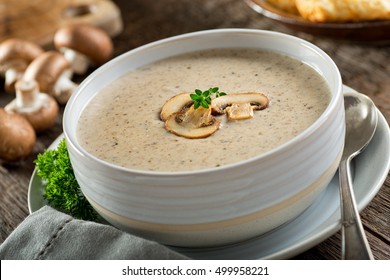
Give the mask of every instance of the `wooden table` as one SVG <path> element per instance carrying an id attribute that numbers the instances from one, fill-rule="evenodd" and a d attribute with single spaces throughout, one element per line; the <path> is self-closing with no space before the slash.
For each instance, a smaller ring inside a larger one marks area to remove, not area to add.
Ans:
<path id="1" fill-rule="evenodd" d="M 251 28 L 273 30 L 295 35 L 315 43 L 332 57 L 340 69 L 344 83 L 349 86 L 371 97 L 387 120 L 390 120 L 390 48 L 385 46 L 361 45 L 321 38 L 301 33 L 297 33 L 258 14 L 248 7 L 243 1 L 235 0 L 218 0 L 214 1 L 202 0 L 161 0 L 157 1 L 147 0 L 119 0 L 114 2 L 120 7 L 124 24 L 124 30 L 120 35 L 114 38 L 115 56 L 144 44 L 174 35 L 200 30 L 220 28 Z M 0 243 L 28 216 L 27 194 L 29 181 L 34 168 L 33 162 L 37 155 L 50 145 L 54 139 L 62 133 L 61 117 L 63 110 L 62 106 L 60 115 L 52 128 L 38 136 L 38 141 L 32 155 L 25 160 L 16 164 L 1 163 L 0 168 Z M 361 213 L 362 219 L 366 233 L 376 259 L 390 259 L 390 176 L 386 181 L 379 192 L 368 206 Z M 340 259 L 340 234 L 336 233 L 328 239 L 311 249 L 293 258 L 295 259 Z M 0 96 L 0 106 L 4 106 L 14 97 L 1 91 Z M 79 83 L 84 76 L 73 78 Z"/>

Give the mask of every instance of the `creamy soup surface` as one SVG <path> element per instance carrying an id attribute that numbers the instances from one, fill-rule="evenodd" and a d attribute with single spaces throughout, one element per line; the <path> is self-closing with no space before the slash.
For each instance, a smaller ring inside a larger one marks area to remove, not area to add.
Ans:
<path id="1" fill-rule="evenodd" d="M 270 150 L 290 140 L 307 128 L 323 113 L 331 98 L 329 89 L 325 81 L 314 69 L 295 59 L 271 52 L 248 49 L 218 49 L 191 53 L 165 59 L 130 72 L 103 89 L 91 100 L 82 113 L 77 130 L 77 137 L 83 147 L 92 154 L 111 163 L 131 169 L 161 171 L 187 171 L 222 166 L 250 158 Z M 253 91 L 264 93 L 270 100 L 269 107 L 261 111 L 254 111 L 254 118 L 237 121 L 228 121 L 226 115 L 218 116 L 221 121 L 221 126 L 213 135 L 202 139 L 189 139 L 177 136 L 167 131 L 159 117 L 161 109 L 165 102 L 173 96 L 183 92 L 192 92 L 196 89 L 206 90 L 212 87 L 219 87 L 220 91 L 228 93 L 249 92 Z"/>

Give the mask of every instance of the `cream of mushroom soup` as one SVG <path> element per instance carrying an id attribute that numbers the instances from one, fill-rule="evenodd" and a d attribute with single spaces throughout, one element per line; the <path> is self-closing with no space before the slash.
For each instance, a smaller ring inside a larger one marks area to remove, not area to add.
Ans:
<path id="1" fill-rule="evenodd" d="M 167 58 L 131 71 L 103 89 L 92 99 L 81 114 L 77 130 L 77 136 L 82 147 L 95 156 L 108 162 L 131 169 L 166 172 L 186 171 L 217 167 L 234 163 L 254 157 L 282 145 L 296 136 L 311 125 L 324 111 L 331 99 L 330 91 L 324 79 L 314 69 L 298 60 L 284 55 L 266 51 L 251 49 L 216 49 L 190 53 Z M 267 96 L 270 102 L 266 109 L 253 112 L 253 117 L 242 120 L 228 120 L 225 115 L 216 116 L 220 122 L 218 131 L 207 137 L 198 139 L 190 139 L 172 134 L 166 130 L 159 116 L 163 106 L 171 97 L 184 92 L 192 92 L 196 89 L 206 89 L 216 87 L 226 93 L 259 92 Z"/>

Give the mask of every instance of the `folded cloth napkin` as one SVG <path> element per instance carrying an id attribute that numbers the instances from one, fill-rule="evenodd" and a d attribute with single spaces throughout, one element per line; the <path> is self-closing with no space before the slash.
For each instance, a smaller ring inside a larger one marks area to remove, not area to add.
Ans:
<path id="1" fill-rule="evenodd" d="M 4 260 L 9 259 L 27 260 L 40 259 L 75 260 L 86 259 L 93 260 L 97 259 L 106 260 L 116 260 L 131 259 L 146 260 L 187 259 L 186 257 L 158 243 L 140 238 L 130 234 L 121 231 L 111 226 L 85 221 L 75 219 L 48 206 L 44 207 L 30 215 L 20 224 L 0 246 L 0 259 Z"/>

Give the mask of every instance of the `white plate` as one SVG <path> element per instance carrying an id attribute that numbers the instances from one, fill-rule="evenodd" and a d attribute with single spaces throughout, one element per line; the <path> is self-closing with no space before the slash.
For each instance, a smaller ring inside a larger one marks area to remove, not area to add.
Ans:
<path id="1" fill-rule="evenodd" d="M 172 248 L 194 259 L 287 259 L 301 253 L 325 240 L 340 229 L 340 219 L 338 179 L 337 173 L 324 192 L 307 210 L 294 220 L 268 233 L 241 243 L 223 247 L 202 249 Z M 383 115 L 378 110 L 378 127 L 373 139 L 364 152 L 354 159 L 354 188 L 357 205 L 360 211 L 365 208 L 378 192 L 386 179 L 390 166 L 390 133 L 388 124 Z M 34 170 L 30 182 L 28 194 L 28 203 L 30 214 L 47 204 L 42 195 L 44 186 Z M 63 137 L 62 134 L 50 145 L 49 149 L 55 148 Z M 355 91 L 344 85 L 344 92 Z"/>

